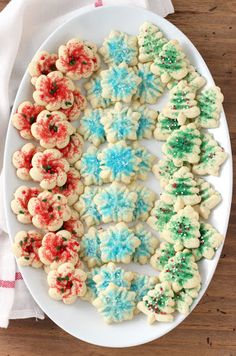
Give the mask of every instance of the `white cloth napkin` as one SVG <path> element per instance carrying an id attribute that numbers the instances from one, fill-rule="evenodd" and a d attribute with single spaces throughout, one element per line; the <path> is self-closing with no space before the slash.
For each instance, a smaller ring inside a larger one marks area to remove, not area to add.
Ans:
<path id="1" fill-rule="evenodd" d="M 4 143 L 10 112 L 10 108 L 13 103 L 19 84 L 27 65 L 40 45 L 56 27 L 83 10 L 86 7 L 102 6 L 114 4 L 130 4 L 148 8 L 164 17 L 170 13 L 174 13 L 174 9 L 171 0 L 71 0 L 12 0 L 0 14 L 0 98 L 0 116 L 1 120 L 0 135 L 0 171 L 2 166 Z M 2 200 L 2 184 L 0 179 L 0 327 L 7 327 L 10 319 L 34 317 L 43 319 L 44 315 L 29 293 L 25 285 L 21 275 L 17 268 L 14 257 L 11 252 L 10 245 L 5 222 L 4 211 Z"/>

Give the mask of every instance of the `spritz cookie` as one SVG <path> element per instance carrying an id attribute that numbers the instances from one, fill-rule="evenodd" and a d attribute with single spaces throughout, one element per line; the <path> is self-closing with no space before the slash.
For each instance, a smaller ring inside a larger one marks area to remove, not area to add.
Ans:
<path id="1" fill-rule="evenodd" d="M 93 109 L 98 108 L 102 108 L 104 109 L 110 106 L 112 102 L 109 98 L 106 98 L 106 99 L 102 97 L 102 91 L 101 78 L 100 73 L 98 74 L 94 74 L 89 81 L 84 84 L 84 87 L 87 93 L 87 99 L 88 101 L 91 105 Z"/>
<path id="2" fill-rule="evenodd" d="M 59 150 L 55 149 L 47 149 L 44 151 L 35 153 L 32 159 L 32 167 L 30 170 L 30 175 L 34 181 L 40 182 L 41 188 L 46 189 L 52 189 L 56 186 L 62 187 L 66 183 L 67 177 L 67 173 L 69 170 L 69 163 L 63 157 L 62 159 L 62 154 Z"/>
<path id="3" fill-rule="evenodd" d="M 121 287 L 129 289 L 131 285 L 131 281 L 133 280 L 134 274 L 135 273 L 126 271 L 120 267 L 116 266 L 113 262 L 109 262 L 107 265 L 103 265 L 100 269 L 98 273 L 94 276 L 93 280 L 95 281 L 98 293 L 99 293 L 107 288 L 111 283 L 119 287 Z"/>
<path id="4" fill-rule="evenodd" d="M 158 277 L 156 276 L 149 276 L 137 273 L 133 273 L 133 278 L 131 282 L 130 291 L 131 291 L 135 292 L 136 296 L 135 297 L 135 301 L 136 303 L 140 302 L 143 298 L 148 292 L 149 290 L 154 289 L 154 288 L 158 281 Z M 136 308 L 135 313 L 137 313 L 140 311 L 137 309 Z"/>
<path id="5" fill-rule="evenodd" d="M 223 94 L 221 92 L 220 88 L 216 86 L 215 86 L 208 89 L 203 90 L 197 97 L 198 105 L 200 109 L 200 114 L 197 120 L 197 123 L 203 128 L 215 128 L 219 126 L 220 114 L 222 110 L 222 105 L 224 98 Z"/>
<path id="6" fill-rule="evenodd" d="M 35 85 L 37 78 L 41 75 L 46 75 L 53 71 L 56 71 L 56 61 L 58 58 L 57 54 L 51 53 L 53 54 L 51 54 L 46 51 L 40 51 L 34 56 L 32 60 L 29 64 L 28 67 L 28 71 L 31 77 L 31 82 L 34 86 Z"/>
<path id="7" fill-rule="evenodd" d="M 176 255 L 170 258 L 164 268 L 159 275 L 159 279 L 163 282 L 166 281 L 170 283 L 174 292 L 178 292 L 183 289 L 189 289 L 198 288 L 201 282 L 201 277 L 199 273 L 198 266 L 195 262 L 195 259 L 192 253 L 188 250 L 184 250 L 176 253 Z"/>
<path id="8" fill-rule="evenodd" d="M 133 214 L 135 220 L 137 220 L 146 221 L 149 215 L 150 210 L 153 208 L 154 202 L 156 198 L 156 193 L 155 193 L 144 185 L 143 185 L 135 183 L 130 186 L 130 190 L 131 190 L 137 194 L 137 198 L 134 211 Z"/>
<path id="9" fill-rule="evenodd" d="M 87 264 L 89 268 L 102 265 L 101 255 L 100 244 L 101 244 L 99 236 L 99 230 L 94 228 L 95 227 L 90 227 L 87 233 L 82 237 L 81 242 L 80 256 Z"/>
<path id="10" fill-rule="evenodd" d="M 81 238 L 84 234 L 84 227 L 82 222 L 80 221 L 78 212 L 74 209 L 72 208 L 70 208 L 71 212 L 71 216 L 69 220 L 63 222 L 63 224 L 61 228 L 63 230 L 65 230 L 71 233 L 72 237 L 76 238 L 77 239 Z"/>
<path id="11" fill-rule="evenodd" d="M 128 228 L 126 224 L 121 222 L 114 226 L 110 226 L 107 230 L 100 233 L 99 236 L 101 243 L 100 247 L 101 251 L 101 258 L 103 262 L 118 262 L 118 263 L 122 262 L 127 264 L 131 262 L 133 254 L 135 250 L 141 243 L 140 239 L 136 236 L 132 230 Z"/>
<path id="12" fill-rule="evenodd" d="M 178 167 L 174 164 L 172 159 L 164 156 L 163 158 L 159 160 L 157 164 L 153 165 L 152 171 L 156 177 L 160 182 L 161 187 L 164 188 L 169 182 L 172 178 L 175 172 L 179 170 L 179 167 Z"/>
<path id="13" fill-rule="evenodd" d="M 171 217 L 171 218 L 161 233 L 161 237 L 170 243 L 173 243 L 175 251 L 179 251 L 185 248 L 198 248 L 200 241 L 199 242 L 200 233 L 199 228 L 200 230 L 199 216 L 197 212 L 190 206 L 186 206 L 185 208 L 178 211 L 178 213 Z"/>
<path id="14" fill-rule="evenodd" d="M 178 293 L 175 293 L 174 299 L 175 303 L 175 309 L 180 313 L 186 315 L 188 315 L 190 311 L 190 308 L 195 298 L 198 296 L 201 285 L 198 286 L 198 287 L 191 289 L 182 290 Z"/>
<path id="15" fill-rule="evenodd" d="M 155 125 L 157 118 L 157 111 L 150 109 L 148 106 L 144 105 L 140 105 L 140 103 L 136 102 L 135 102 L 132 107 L 134 111 L 138 112 L 140 115 L 138 122 L 138 126 L 136 134 L 138 140 L 143 139 L 151 139 L 154 131 Z"/>
<path id="16" fill-rule="evenodd" d="M 167 263 L 169 259 L 175 255 L 176 253 L 175 249 L 173 244 L 166 242 L 162 242 L 159 247 L 159 248 L 156 249 L 155 254 L 151 257 L 150 262 L 150 263 L 153 268 L 158 270 L 161 271 Z"/>
<path id="17" fill-rule="evenodd" d="M 81 218 L 89 228 L 91 226 L 94 225 L 99 225 L 102 221 L 102 217 L 100 213 L 94 200 L 95 196 L 101 191 L 96 187 L 85 187 L 83 194 L 80 196 L 79 201 L 75 203 L 74 207 L 79 213 Z"/>
<path id="18" fill-rule="evenodd" d="M 105 142 L 106 138 L 103 123 L 102 125 L 101 119 L 104 115 L 104 111 L 101 109 L 86 109 L 83 116 L 80 121 L 80 125 L 79 130 L 80 134 L 84 137 L 85 140 L 87 140 L 92 143 L 96 146 L 98 146 L 102 143 Z"/>
<path id="19" fill-rule="evenodd" d="M 39 152 L 43 150 L 42 148 L 31 143 L 27 143 L 20 149 L 14 152 L 14 153 L 12 157 L 12 162 L 14 166 L 16 169 L 16 173 L 17 175 L 21 180 L 28 181 L 32 179 L 29 172 L 32 167 L 31 161 L 35 153 Z"/>
<path id="20" fill-rule="evenodd" d="M 141 27 L 140 27 L 138 36 L 139 54 L 139 61 L 142 62 L 153 62 L 156 57 L 161 52 L 162 48 L 167 41 L 163 34 L 157 26 L 149 22 L 144 22 Z"/>
<path id="21" fill-rule="evenodd" d="M 18 106 L 16 113 L 12 116 L 11 120 L 13 125 L 19 132 L 22 138 L 26 139 L 27 140 L 33 139 L 33 136 L 31 132 L 31 127 L 34 122 L 36 122 L 37 117 L 39 113 L 45 109 L 44 106 L 33 103 L 33 104 L 29 101 L 25 101 Z"/>
<path id="22" fill-rule="evenodd" d="M 111 143 L 115 143 L 122 140 L 136 140 L 137 138 L 138 123 L 141 115 L 136 111 L 132 108 L 119 102 L 114 105 L 114 107 L 106 111 L 101 119 L 102 124 L 103 124 L 106 135 L 107 141 Z"/>
<path id="23" fill-rule="evenodd" d="M 36 103 L 36 104 L 45 106 L 47 110 L 52 111 L 58 110 L 59 108 L 66 109 L 72 106 L 74 102 L 74 97 L 73 92 L 75 89 L 73 82 L 68 78 L 64 77 L 62 73 L 58 71 L 54 71 L 46 75 L 42 75 L 37 78 L 35 85 L 35 90 L 33 94 L 33 97 Z"/>
<path id="24" fill-rule="evenodd" d="M 177 171 L 173 174 L 173 176 L 165 187 L 163 194 L 161 196 L 161 200 L 168 204 L 174 205 L 175 212 L 187 205 L 194 205 L 200 203 L 201 197 L 199 194 L 199 188 L 195 180 L 193 175 L 190 171 L 188 167 L 184 166 Z"/>
<path id="25" fill-rule="evenodd" d="M 69 171 L 67 173 L 67 179 L 64 185 L 54 187 L 52 190 L 53 193 L 63 194 L 67 199 L 67 204 L 70 206 L 74 205 L 78 200 L 79 196 L 83 193 L 83 189 L 84 187 L 82 181 L 81 183 L 81 179 L 79 171 L 74 168 L 71 167 Z"/>
<path id="26" fill-rule="evenodd" d="M 168 204 L 163 201 L 159 199 L 155 203 L 155 204 L 154 208 L 150 211 L 150 216 L 147 220 L 147 224 L 153 228 L 155 230 L 159 232 L 162 232 L 167 224 L 171 218 L 175 213 L 173 205 Z"/>
<path id="27" fill-rule="evenodd" d="M 112 184 L 102 189 L 97 194 L 94 199 L 94 203 L 95 203 L 104 223 L 113 222 L 119 222 L 123 221 L 126 222 L 130 222 L 134 220 L 134 212 L 136 205 L 137 197 L 137 193 L 129 189 L 125 186 L 117 182 L 113 182 Z"/>
<path id="28" fill-rule="evenodd" d="M 207 133 L 203 133 L 202 132 L 201 137 L 202 142 L 200 148 L 200 160 L 194 164 L 192 169 L 193 173 L 200 175 L 209 175 L 218 176 L 219 174 L 220 168 L 227 158 L 227 154 L 224 150 L 218 143 L 211 134 Z"/>
<path id="29" fill-rule="evenodd" d="M 33 197 L 37 197 L 41 191 L 41 189 L 37 187 L 33 187 L 22 186 L 18 187 L 14 194 L 14 198 L 11 202 L 11 208 L 13 212 L 17 215 L 17 220 L 22 223 L 25 224 L 30 224 L 32 218 L 28 210 L 28 204 L 29 200 Z"/>
<path id="30" fill-rule="evenodd" d="M 168 83 L 172 79 L 180 80 L 184 78 L 188 73 L 188 61 L 178 41 L 176 40 L 171 40 L 165 44 L 159 54 L 155 57 L 154 62 L 151 66 L 151 70 L 154 74 L 159 75 L 163 83 Z"/>
<path id="31" fill-rule="evenodd" d="M 156 158 L 156 156 L 155 156 L 148 151 L 144 146 L 139 145 L 138 141 L 137 143 L 136 141 L 132 146 L 134 150 L 135 155 L 140 161 L 138 164 L 138 168 L 136 174 L 137 179 L 146 180 L 149 172 L 151 172 L 153 163 Z"/>
<path id="32" fill-rule="evenodd" d="M 88 271 L 87 271 L 86 286 L 86 292 L 84 296 L 81 299 L 85 300 L 91 303 L 92 303 L 95 298 L 98 297 L 98 293 L 97 289 L 96 284 L 93 279 L 94 276 L 99 273 L 100 269 L 99 267 L 95 267 Z"/>
<path id="33" fill-rule="evenodd" d="M 31 266 L 35 268 L 39 268 L 43 265 L 39 258 L 38 251 L 41 246 L 43 236 L 38 232 L 34 230 L 29 230 L 31 231 L 21 231 L 17 233 L 14 239 L 14 242 L 12 246 L 12 251 L 13 253 L 16 257 L 19 264 L 19 265 L 24 266 Z"/>
<path id="34" fill-rule="evenodd" d="M 211 259 L 213 258 L 217 249 L 221 244 L 224 238 L 211 224 L 202 222 L 200 224 L 200 238 L 199 236 L 200 243 L 198 248 L 192 250 L 196 260 L 197 261 L 204 257 L 204 258 Z"/>
<path id="35" fill-rule="evenodd" d="M 136 248 L 132 258 L 133 261 L 138 263 L 143 264 L 147 263 L 157 247 L 158 243 L 158 239 L 148 230 L 141 224 L 140 223 L 135 226 L 135 227 L 133 231 L 135 235 L 141 242 L 141 244 Z"/>
<path id="36" fill-rule="evenodd" d="M 112 102 L 121 101 L 126 103 L 130 103 L 133 95 L 137 92 L 137 88 L 141 81 L 141 78 L 137 76 L 133 68 L 129 67 L 124 63 L 117 66 L 113 66 L 108 69 L 101 72 L 102 82 L 101 80 L 102 90 L 102 94 L 103 98 L 112 100 Z"/>
<path id="37" fill-rule="evenodd" d="M 142 104 L 146 103 L 151 104 L 155 104 L 160 96 L 163 94 L 164 90 L 164 84 L 161 82 L 160 77 L 151 72 L 150 68 L 151 64 L 152 63 L 139 63 L 136 70 L 136 74 L 141 78 L 141 82 L 138 86 L 136 94 L 134 95 L 134 99 L 139 101 Z"/>
<path id="38" fill-rule="evenodd" d="M 122 182 L 126 184 L 130 184 L 131 180 L 135 178 L 136 173 L 138 170 L 138 166 L 141 160 L 136 154 L 135 150 L 133 150 L 131 146 L 128 146 L 124 141 L 120 141 L 112 145 L 111 143 L 105 148 L 98 153 L 98 158 L 101 162 L 101 177 L 104 181 L 109 182 L 117 181 L 118 182 Z"/>
<path id="39" fill-rule="evenodd" d="M 112 323 L 117 323 L 121 322 L 125 320 L 129 320 L 133 319 L 134 315 L 135 305 L 135 293 L 127 290 L 126 288 L 121 288 L 111 283 L 105 290 L 101 291 L 96 299 L 91 303 L 96 307 L 98 311 L 102 316 L 105 322 L 109 324 Z"/>
<path id="40" fill-rule="evenodd" d="M 82 78 L 88 78 L 92 74 L 95 69 L 94 56 L 95 56 L 94 49 L 90 48 L 82 41 L 78 39 L 70 39 L 66 44 L 59 47 L 58 54 L 58 60 L 56 61 L 56 65 L 57 69 L 63 73 L 68 77 L 73 80 L 78 80 Z"/>
<path id="41" fill-rule="evenodd" d="M 76 132 L 70 136 L 70 140 L 68 144 L 63 148 L 59 150 L 62 154 L 62 157 L 67 160 L 70 165 L 71 165 L 78 161 L 78 160 L 81 156 L 82 155 L 84 142 L 82 137 Z"/>
<path id="42" fill-rule="evenodd" d="M 73 237 L 67 230 L 61 230 L 55 233 L 49 232 L 45 234 L 42 241 L 42 245 L 39 249 L 39 256 L 41 261 L 45 265 L 50 267 L 50 269 L 57 269 L 59 265 L 68 262 L 72 263 L 74 266 L 78 260 L 78 253 L 80 246 L 76 238 Z"/>
<path id="43" fill-rule="evenodd" d="M 53 270 L 48 273 L 47 280 L 49 287 L 49 292 L 48 290 L 49 296 L 53 299 L 58 300 L 62 300 L 66 304 L 71 304 L 76 301 L 77 297 L 81 297 L 85 295 L 86 291 L 86 280 L 87 274 L 83 270 L 75 268 L 75 266 L 71 263 L 65 263 L 60 265 L 57 270 Z"/>
<path id="44" fill-rule="evenodd" d="M 174 305 L 175 307 L 174 297 L 174 293 L 172 289 L 171 290 L 171 285 L 167 282 L 163 282 L 156 284 L 154 289 L 150 290 L 137 305 L 138 309 L 143 313 L 147 315 L 149 324 L 153 324 L 155 321 L 164 322 L 171 322 L 173 319 Z"/>
<path id="45" fill-rule="evenodd" d="M 182 166 L 184 162 L 189 162 L 187 163 L 195 164 L 199 162 L 200 158 L 200 150 L 201 138 L 200 133 L 194 124 L 190 124 L 181 126 L 181 128 L 172 132 L 172 133 L 168 138 L 166 142 L 162 147 L 163 152 L 169 159 L 173 160 L 173 163 L 177 166 Z"/>
<path id="46" fill-rule="evenodd" d="M 72 122 L 78 120 L 82 111 L 87 107 L 87 101 L 85 97 L 81 93 L 79 89 L 78 88 L 74 88 L 76 89 L 73 92 L 74 100 L 73 105 L 65 109 L 60 109 L 60 113 L 61 111 L 67 118 L 67 120 Z"/>
<path id="47" fill-rule="evenodd" d="M 201 178 L 196 178 L 195 176 L 195 180 L 199 189 L 199 195 L 201 198 L 199 205 L 193 207 L 204 219 L 208 219 L 212 209 L 216 207 L 221 201 L 221 194 L 217 191 L 214 188 L 210 183 Z"/>
<path id="48" fill-rule="evenodd" d="M 199 116 L 200 112 L 197 101 L 195 98 L 196 94 L 194 90 L 189 86 L 185 80 L 181 80 L 170 92 L 169 100 L 167 104 L 162 111 L 165 116 L 169 118 L 176 119 L 180 125 L 184 125 L 187 119 L 193 119 Z"/>
<path id="49" fill-rule="evenodd" d="M 66 116 L 62 113 L 57 111 L 51 112 L 44 110 L 37 117 L 36 122 L 32 124 L 31 129 L 32 134 L 35 139 L 39 140 L 40 145 L 45 148 L 59 148 L 57 149 L 63 148 L 68 145 L 70 140 L 70 136 L 75 133 L 75 129 L 67 120 Z"/>
<path id="50" fill-rule="evenodd" d="M 137 40 L 136 36 L 130 36 L 123 32 L 112 30 L 109 35 L 104 41 L 102 46 L 99 51 L 103 58 L 105 62 L 109 65 L 118 65 L 125 62 L 128 66 L 132 66 L 137 64 L 138 60 L 137 59 L 138 51 L 137 44 Z"/>
<path id="51" fill-rule="evenodd" d="M 84 154 L 82 155 L 81 160 L 77 161 L 75 165 L 75 168 L 79 170 L 84 181 L 84 184 L 88 186 L 94 184 L 98 185 L 102 185 L 104 183 L 104 179 L 101 176 L 101 160 L 97 157 L 100 152 L 95 146 L 90 146 Z"/>
<path id="52" fill-rule="evenodd" d="M 170 118 L 163 114 L 163 112 L 161 112 L 158 116 L 158 121 L 157 119 L 156 127 L 154 131 L 154 137 L 156 140 L 165 141 L 170 136 L 173 131 L 178 130 L 181 126 L 178 121 L 177 119 Z"/>
<path id="53" fill-rule="evenodd" d="M 44 191 L 37 196 L 30 199 L 28 203 L 28 208 L 29 212 L 32 216 L 32 222 L 34 226 L 40 229 L 45 229 L 49 231 L 55 231 L 61 228 L 63 224 L 63 222 L 69 220 L 71 216 L 71 211 L 67 203 L 67 199 L 63 195 L 59 194 L 54 194 L 48 191 Z"/>
<path id="54" fill-rule="evenodd" d="M 191 65 L 189 65 L 188 70 L 188 74 L 183 78 L 192 89 L 192 90 L 196 92 L 203 87 L 206 83 L 206 79 L 203 77 L 202 77 L 200 73 L 198 73 L 196 69 Z M 169 82 L 168 82 L 167 87 L 170 91 L 174 86 L 178 85 L 179 81 L 174 79 L 173 79 Z"/>

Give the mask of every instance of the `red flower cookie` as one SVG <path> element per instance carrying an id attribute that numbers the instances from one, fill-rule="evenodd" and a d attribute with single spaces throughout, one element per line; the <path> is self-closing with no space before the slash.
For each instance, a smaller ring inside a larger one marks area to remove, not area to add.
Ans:
<path id="1" fill-rule="evenodd" d="M 70 140 L 70 136 L 75 132 L 75 128 L 68 122 L 66 116 L 62 112 L 56 111 L 50 112 L 44 109 L 38 116 L 36 122 L 32 125 L 31 130 L 32 134 L 36 139 L 40 141 L 40 145 L 45 148 L 53 148 L 55 147 L 60 148 L 64 148 L 68 144 Z"/>
<path id="2" fill-rule="evenodd" d="M 30 231 L 21 231 L 16 234 L 14 242 L 12 248 L 12 250 L 14 254 L 17 258 L 18 259 L 18 263 L 23 266 L 31 266 L 35 268 L 39 268 L 43 265 L 39 258 L 38 251 L 41 246 L 43 237 L 39 232 L 32 230 Z"/>
<path id="3" fill-rule="evenodd" d="M 23 180 L 27 181 L 32 179 L 29 173 L 30 169 L 32 168 L 32 164 L 31 162 L 34 155 L 34 154 L 43 150 L 41 147 L 37 147 L 31 143 L 27 143 L 19 150 L 14 153 L 12 157 L 12 161 L 13 165 L 17 168 L 16 173 L 19 178 Z"/>
<path id="4" fill-rule="evenodd" d="M 61 45 L 58 52 L 60 56 L 56 62 L 56 67 L 63 73 L 70 78 L 74 80 L 78 80 L 82 78 L 88 78 L 92 73 L 95 69 L 95 63 L 94 59 L 95 55 L 92 49 L 86 46 L 83 41 L 76 39 L 72 39 L 65 45 Z"/>
<path id="5" fill-rule="evenodd" d="M 82 136 L 77 133 L 76 133 L 72 135 L 71 134 L 70 141 L 66 147 L 62 149 L 60 149 L 60 151 L 65 159 L 70 163 L 68 164 L 74 164 L 81 156 L 83 151 L 83 147 L 84 141 L 82 137 Z"/>
<path id="6" fill-rule="evenodd" d="M 41 192 L 37 197 L 30 199 L 28 205 L 28 210 L 32 217 L 32 222 L 34 226 L 40 229 L 44 229 L 50 231 L 56 231 L 62 227 L 64 221 L 70 220 L 71 215 L 71 211 L 68 205 L 67 206 L 67 201 L 66 197 L 60 194 L 54 194 L 48 191 Z"/>
<path id="7" fill-rule="evenodd" d="M 53 149 L 48 149 L 42 152 L 38 152 L 33 156 L 32 161 L 32 167 L 30 170 L 30 174 L 33 180 L 40 182 L 40 186 L 44 189 L 49 190 L 47 189 L 52 189 L 56 186 L 62 186 L 66 183 L 67 177 L 67 173 L 69 170 L 69 164 L 66 159 L 62 158 L 62 154 L 59 150 Z"/>
<path id="8" fill-rule="evenodd" d="M 46 51 L 41 51 L 35 55 L 33 59 L 30 63 L 28 67 L 28 71 L 32 78 L 31 77 L 31 82 L 34 86 L 35 85 L 37 78 L 41 75 L 46 75 L 53 71 L 56 71 L 56 60 L 58 59 L 58 55 L 56 54 L 51 54 Z"/>
<path id="9" fill-rule="evenodd" d="M 41 106 L 37 104 L 33 104 L 29 101 L 24 101 L 26 102 L 21 103 L 18 108 L 15 114 L 13 114 L 12 119 L 12 123 L 15 128 L 19 130 L 21 136 L 25 139 L 32 139 L 33 137 L 31 131 L 31 126 L 36 120 L 38 115 L 41 111 L 45 109 L 44 106 Z"/>
<path id="10" fill-rule="evenodd" d="M 50 269 L 57 269 L 59 265 L 68 262 L 72 263 L 74 266 L 78 260 L 78 252 L 80 247 L 79 243 L 67 230 L 61 230 L 55 233 L 49 232 L 44 236 L 42 241 L 42 245 L 39 250 L 39 255 L 41 262 L 45 265 L 50 265 Z"/>
<path id="11" fill-rule="evenodd" d="M 76 301 L 77 297 L 84 296 L 86 292 L 86 285 L 85 281 L 87 277 L 87 275 L 83 270 L 75 268 L 72 263 L 65 263 L 60 265 L 57 270 L 53 270 L 48 273 L 47 279 L 49 287 L 49 293 L 50 297 L 56 300 L 62 300 L 66 304 L 71 304 Z"/>
<path id="12" fill-rule="evenodd" d="M 74 238 L 78 238 L 77 239 L 82 237 L 84 233 L 84 228 L 83 224 L 79 219 L 79 215 L 77 211 L 71 208 L 71 218 L 67 221 L 63 223 L 62 229 L 67 231 L 71 233 Z"/>
<path id="13" fill-rule="evenodd" d="M 36 80 L 35 87 L 36 90 L 34 91 L 33 96 L 34 99 L 37 104 L 45 106 L 47 110 L 52 111 L 58 110 L 59 108 L 66 109 L 72 106 L 74 102 L 74 97 L 73 92 L 75 89 L 73 82 L 68 78 L 64 77 L 62 73 L 58 71 L 54 71 L 46 75 L 42 75 Z"/>
<path id="14" fill-rule="evenodd" d="M 82 194 L 83 190 L 83 185 L 80 179 L 80 175 L 79 171 L 74 168 L 70 168 L 70 169 L 67 173 L 67 179 L 64 185 L 59 187 L 57 186 L 51 191 L 55 194 L 56 193 L 63 194 L 67 199 L 67 204 L 70 206 L 76 203 L 78 199 L 80 194 Z"/>
<path id="15" fill-rule="evenodd" d="M 70 108 L 66 109 L 61 109 L 60 111 L 65 114 L 67 118 L 69 121 L 73 121 L 78 120 L 79 117 L 82 111 L 86 108 L 87 104 L 86 98 L 82 95 L 78 89 L 75 89 L 73 92 L 74 98 L 74 102 L 72 106 Z"/>
<path id="16" fill-rule="evenodd" d="M 36 197 L 38 196 L 42 189 L 34 187 L 33 188 L 25 186 L 21 186 L 15 191 L 14 196 L 14 200 L 11 201 L 11 206 L 12 210 L 17 216 L 18 221 L 24 224 L 30 224 L 31 222 L 32 217 L 29 212 L 28 209 L 28 203 L 31 198 Z"/>

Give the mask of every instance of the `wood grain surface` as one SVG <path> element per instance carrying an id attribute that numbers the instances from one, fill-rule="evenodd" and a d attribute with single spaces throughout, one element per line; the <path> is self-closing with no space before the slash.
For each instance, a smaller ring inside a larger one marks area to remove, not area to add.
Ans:
<path id="1" fill-rule="evenodd" d="M 8 329 L 0 331 L 0 356 L 36 356 L 41 355 L 58 356 L 66 354 L 73 355 L 95 355 L 104 356 L 112 353 L 113 356 L 126 355 L 160 355 L 189 356 L 193 355 L 210 356 L 232 356 L 236 355 L 236 261 L 236 197 L 234 193 L 231 216 L 225 245 L 214 277 L 204 297 L 189 317 L 173 331 L 161 338 L 148 344 L 127 349 L 110 349 L 94 346 L 77 340 L 60 329 L 51 321 L 47 318 L 43 321 L 37 321 L 31 319 L 11 321 Z M 225 97 L 224 106 L 229 126 L 235 167 L 236 139 L 236 96 L 235 92 L 236 80 L 236 0 L 172 0 L 175 8 L 175 14 L 168 16 L 168 20 L 180 28 L 189 38 L 199 50 L 206 62 L 217 84 L 221 87 Z M 4 8 L 8 1 L 0 0 L 0 9 Z"/>

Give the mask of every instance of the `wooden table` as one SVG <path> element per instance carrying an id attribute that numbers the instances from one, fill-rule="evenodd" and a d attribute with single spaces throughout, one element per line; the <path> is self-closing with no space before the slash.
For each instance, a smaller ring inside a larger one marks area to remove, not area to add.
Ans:
<path id="1" fill-rule="evenodd" d="M 199 304 L 190 316 L 179 326 L 174 330 L 158 340 L 142 346 L 122 350 L 116 349 L 109 349 L 93 346 L 77 340 L 60 329 L 51 321 L 47 318 L 43 321 L 36 321 L 31 319 L 11 321 L 8 329 L 0 331 L 0 356 L 12 356 L 61 355 L 65 354 L 76 355 L 97 355 L 101 356 L 111 354 L 117 356 L 121 354 L 131 356 L 143 353 L 147 356 L 156 354 L 160 355 L 189 356 L 193 355 L 210 356 L 231 356 L 236 355 L 236 285 L 235 281 L 236 273 L 236 219 L 236 198 L 234 194 L 230 223 L 224 249 L 216 272 L 209 288 Z M 234 158 L 235 162 L 236 134 L 236 59 L 236 0 L 173 0 L 175 8 L 175 13 L 167 18 L 182 30 L 196 46 L 206 61 L 217 84 L 221 87 L 225 97 L 224 106 L 228 120 Z M 0 0 L 0 10 L 9 2 L 6 0 Z"/>

